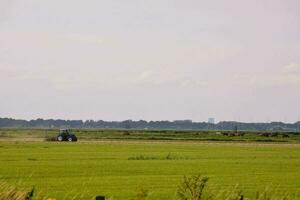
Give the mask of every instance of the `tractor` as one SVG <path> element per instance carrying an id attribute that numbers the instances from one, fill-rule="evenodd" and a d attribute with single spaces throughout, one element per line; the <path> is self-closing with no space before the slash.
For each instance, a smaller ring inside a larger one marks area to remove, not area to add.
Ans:
<path id="1" fill-rule="evenodd" d="M 77 137 L 72 133 L 71 132 L 69 129 L 61 129 L 59 134 L 57 135 L 56 139 L 61 142 L 62 141 L 76 142 L 77 141 Z"/>

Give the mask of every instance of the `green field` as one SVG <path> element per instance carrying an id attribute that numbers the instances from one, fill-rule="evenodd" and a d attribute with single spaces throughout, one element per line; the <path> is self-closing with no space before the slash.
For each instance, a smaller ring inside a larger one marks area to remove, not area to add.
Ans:
<path id="1" fill-rule="evenodd" d="M 128 140 L 165 141 L 199 141 L 234 142 L 257 142 L 270 143 L 274 142 L 279 143 L 300 143 L 300 133 L 294 132 L 270 132 L 278 134 L 276 135 L 278 136 L 266 137 L 258 135 L 264 132 L 253 132 L 247 131 L 239 132 L 245 134 L 242 136 L 237 136 L 231 137 L 222 135 L 222 133 L 232 133 L 232 131 L 206 131 L 184 130 L 144 130 L 100 129 L 74 129 L 72 130 L 81 141 L 102 140 Z M 23 141 L 43 141 L 47 137 L 51 137 L 56 136 L 59 130 L 55 129 L 0 129 L 0 140 L 9 141 L 7 140 L 16 141 L 16 140 Z M 288 137 L 283 137 L 283 134 L 288 134 Z"/>
<path id="2" fill-rule="evenodd" d="M 150 191 L 149 200 L 166 200 L 175 199 L 176 189 L 184 175 L 191 175 L 202 174 L 210 177 L 208 187 L 214 194 L 223 191 L 231 191 L 236 187 L 244 193 L 246 197 L 253 199 L 258 191 L 273 191 L 287 193 L 293 199 L 300 199 L 300 151 L 299 136 L 292 136 L 288 138 L 276 138 L 266 143 L 263 138 L 249 134 L 239 139 L 217 136 L 210 133 L 206 136 L 193 132 L 186 134 L 171 132 L 166 133 L 158 132 L 151 133 L 138 131 L 134 132 L 114 131 L 95 131 L 77 130 L 80 141 L 76 143 L 69 143 L 47 142 L 43 141 L 44 137 L 55 134 L 57 130 L 17 130 L 9 129 L 0 131 L 0 181 L 22 188 L 30 188 L 34 186 L 39 197 L 38 199 L 52 197 L 58 199 L 93 199 L 97 195 L 103 195 L 111 197 L 115 200 L 127 200 L 134 195 L 137 189 L 142 187 Z M 202 138 L 213 138 L 221 141 L 217 142 L 206 141 Z M 169 135 L 166 140 L 152 139 L 156 137 L 167 137 L 163 134 Z"/>

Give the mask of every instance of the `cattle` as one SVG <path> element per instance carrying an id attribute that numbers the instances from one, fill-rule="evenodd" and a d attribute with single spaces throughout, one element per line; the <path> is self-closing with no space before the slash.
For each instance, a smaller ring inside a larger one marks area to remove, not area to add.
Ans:
<path id="1" fill-rule="evenodd" d="M 282 137 L 285 138 L 289 137 L 289 135 L 287 134 L 282 134 Z"/>
<path id="2" fill-rule="evenodd" d="M 263 132 L 265 133 L 260 133 L 259 136 L 268 137 L 272 136 L 271 135 L 271 133 L 269 133 Z"/>

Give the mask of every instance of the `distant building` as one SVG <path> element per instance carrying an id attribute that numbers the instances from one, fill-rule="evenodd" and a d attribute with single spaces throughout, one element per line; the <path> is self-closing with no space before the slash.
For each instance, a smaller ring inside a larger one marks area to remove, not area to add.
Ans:
<path id="1" fill-rule="evenodd" d="M 213 118 L 208 118 L 208 123 L 211 124 L 215 124 L 215 119 Z"/>

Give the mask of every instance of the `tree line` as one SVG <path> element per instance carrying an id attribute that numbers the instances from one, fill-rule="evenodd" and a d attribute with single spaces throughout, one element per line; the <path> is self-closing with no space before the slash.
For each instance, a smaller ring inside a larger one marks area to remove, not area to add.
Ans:
<path id="1" fill-rule="evenodd" d="M 121 121 L 85 120 L 87 121 L 79 120 L 73 120 L 51 119 L 22 120 L 9 118 L 0 118 L 0 128 L 89 128 L 112 129 L 168 129 L 191 130 L 232 130 L 236 129 L 240 130 L 259 131 L 300 131 L 300 121 L 293 123 L 274 122 L 266 123 L 250 123 L 230 121 L 222 121 L 218 123 L 214 124 L 209 123 L 205 122 L 193 122 L 189 120 L 167 121 L 149 121 L 141 120 L 137 121 L 129 120 Z"/>

